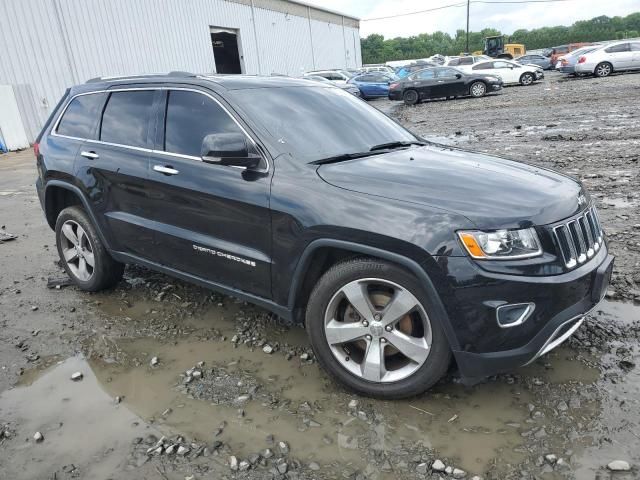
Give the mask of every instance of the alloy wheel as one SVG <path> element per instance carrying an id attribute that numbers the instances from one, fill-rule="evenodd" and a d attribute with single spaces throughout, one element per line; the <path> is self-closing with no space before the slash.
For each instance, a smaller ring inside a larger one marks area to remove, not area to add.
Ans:
<path id="1" fill-rule="evenodd" d="M 608 76 L 611 72 L 611 67 L 610 65 L 606 63 L 602 63 L 597 66 L 596 71 L 596 75 L 600 77 L 604 77 Z"/>
<path id="2" fill-rule="evenodd" d="M 522 77 L 521 83 L 526 86 L 526 85 L 530 85 L 533 81 L 533 78 L 531 74 L 524 74 Z"/>
<path id="3" fill-rule="evenodd" d="M 62 225 L 60 239 L 63 257 L 73 275 L 80 280 L 85 282 L 91 279 L 94 272 L 95 264 L 95 259 L 92 246 L 84 229 L 76 222 L 72 220 L 68 220 Z"/>
<path id="4" fill-rule="evenodd" d="M 471 92 L 472 96 L 477 97 L 481 97 L 485 94 L 486 88 L 484 84 L 482 83 L 476 83 L 471 87 Z"/>
<path id="5" fill-rule="evenodd" d="M 367 381 L 379 383 L 396 382 L 412 375 L 427 361 L 432 343 L 432 333 L 431 324 L 424 308 L 412 293 L 398 284 L 378 278 L 367 278 L 353 281 L 343 286 L 334 294 L 325 311 L 324 326 L 324 333 L 332 353 L 341 366 L 354 375 Z"/>

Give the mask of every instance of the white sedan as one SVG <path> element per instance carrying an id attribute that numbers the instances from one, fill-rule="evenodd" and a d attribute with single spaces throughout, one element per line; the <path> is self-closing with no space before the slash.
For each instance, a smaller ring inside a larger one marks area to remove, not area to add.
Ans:
<path id="1" fill-rule="evenodd" d="M 504 84 L 513 84 L 530 85 L 536 81 L 545 77 L 542 68 L 536 65 L 521 65 L 515 62 L 503 59 L 496 59 L 494 60 L 478 63 L 471 67 L 471 72 L 483 75 L 492 75 L 500 77 Z"/>

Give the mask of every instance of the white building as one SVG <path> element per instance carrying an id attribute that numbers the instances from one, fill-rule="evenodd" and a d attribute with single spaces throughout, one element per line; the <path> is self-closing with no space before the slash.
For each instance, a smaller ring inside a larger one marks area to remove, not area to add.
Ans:
<path id="1" fill-rule="evenodd" d="M 7 122 L 9 105 L 17 106 L 26 137 L 32 142 L 66 88 L 94 77 L 103 76 L 175 71 L 260 74 L 269 75 L 274 73 L 296 76 L 308 70 L 332 68 L 355 68 L 361 65 L 359 19 L 292 0 L 0 0 L 0 85 L 10 85 L 14 98 L 5 98 L 7 89 L 0 90 L 0 122 Z"/>

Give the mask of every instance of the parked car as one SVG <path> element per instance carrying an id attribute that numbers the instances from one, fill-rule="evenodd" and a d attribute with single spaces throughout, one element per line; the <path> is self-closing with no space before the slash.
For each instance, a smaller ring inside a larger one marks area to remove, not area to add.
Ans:
<path id="1" fill-rule="evenodd" d="M 505 84 L 519 84 L 527 86 L 532 84 L 536 81 L 545 77 L 541 67 L 529 65 L 521 65 L 513 61 L 501 59 L 497 59 L 491 61 L 474 64 L 471 68 L 472 73 L 483 75 L 495 75 L 500 77 Z"/>
<path id="2" fill-rule="evenodd" d="M 575 74 L 575 65 L 582 54 L 586 54 L 600 47 L 598 46 L 589 46 L 587 47 L 583 47 L 568 54 L 562 56 L 558 58 L 557 66 L 558 65 L 557 71 L 558 70 L 563 73 L 568 75 Z"/>
<path id="3" fill-rule="evenodd" d="M 460 70 L 465 71 L 469 71 L 470 68 L 477 63 L 492 60 L 491 57 L 484 55 L 466 55 L 468 56 L 451 57 L 445 64 L 445 66 L 454 67 Z"/>
<path id="4" fill-rule="evenodd" d="M 326 79 L 331 81 L 336 84 L 344 84 L 352 77 L 348 73 L 336 70 L 323 70 L 319 71 L 314 71 L 308 72 L 303 75 L 305 77 L 310 75 L 323 77 Z"/>
<path id="5" fill-rule="evenodd" d="M 488 93 L 501 90 L 503 82 L 498 76 L 475 74 L 468 74 L 450 67 L 435 67 L 421 70 L 413 73 L 406 78 L 392 83 L 389 90 L 389 100 L 402 100 L 408 105 L 414 105 L 422 100 L 429 99 L 465 96 L 482 97 Z"/>
<path id="6" fill-rule="evenodd" d="M 551 69 L 557 69 L 559 57 L 563 56 L 572 52 L 580 48 L 592 45 L 589 43 L 573 43 L 556 47 L 552 47 L 550 54 Z"/>
<path id="7" fill-rule="evenodd" d="M 592 74 L 599 77 L 605 77 L 614 72 L 636 70 L 640 69 L 640 41 L 621 41 L 602 46 L 590 52 L 580 55 L 575 65 L 575 72 L 579 74 Z"/>
<path id="8" fill-rule="evenodd" d="M 392 68 L 388 66 L 384 65 L 377 65 L 375 66 L 367 66 L 363 67 L 359 73 L 364 73 L 377 72 L 384 73 L 390 75 L 395 75 L 395 70 Z"/>
<path id="9" fill-rule="evenodd" d="M 411 63 L 413 64 L 403 66 L 396 70 L 396 76 L 399 78 L 404 78 L 414 72 L 430 67 L 440 66 L 434 63 L 422 62 L 420 63 Z"/>
<path id="10" fill-rule="evenodd" d="M 343 84 L 336 84 L 329 80 L 324 77 L 317 75 L 307 75 L 301 78 L 305 79 L 333 85 L 338 88 L 340 88 L 356 96 L 360 97 L 361 93 L 360 89 L 355 85 L 349 83 Z"/>
<path id="11" fill-rule="evenodd" d="M 67 90 L 36 139 L 37 192 L 48 223 L 53 230 L 61 264 L 78 288 L 92 292 L 115 286 L 122 278 L 125 263 L 137 264 L 261 306 L 290 322 L 304 323 L 316 360 L 336 379 L 361 394 L 390 399 L 416 395 L 431 387 L 446 373 L 453 357 L 465 383 L 532 362 L 567 339 L 605 295 L 613 264 L 593 200 L 578 181 L 549 169 L 425 142 L 375 108 L 337 88 L 301 79 L 236 75 L 208 77 L 178 73 L 94 81 Z"/>
<path id="12" fill-rule="evenodd" d="M 529 54 L 521 56 L 515 59 L 516 62 L 523 65 L 534 65 L 538 66 L 544 70 L 549 70 L 551 67 L 551 60 L 543 55 L 535 54 Z"/>
<path id="13" fill-rule="evenodd" d="M 382 97 L 388 97 L 389 86 L 397 77 L 387 74 L 379 72 L 371 72 L 358 75 L 350 79 L 348 83 L 355 86 L 360 90 L 362 98 L 367 99 Z"/>

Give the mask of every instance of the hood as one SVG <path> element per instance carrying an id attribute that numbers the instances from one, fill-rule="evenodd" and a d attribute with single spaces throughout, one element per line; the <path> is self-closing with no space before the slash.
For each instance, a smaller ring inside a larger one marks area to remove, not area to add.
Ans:
<path id="1" fill-rule="evenodd" d="M 567 176 L 550 170 L 492 156 L 451 148 L 429 145 L 336 163 L 321 165 L 317 171 L 320 177 L 331 185 L 352 191 L 430 206 L 463 215 L 481 229 L 514 228 L 553 223 L 566 218 L 582 210 L 589 199 L 579 183 Z M 579 205 L 578 198 L 582 193 L 585 197 Z"/>

